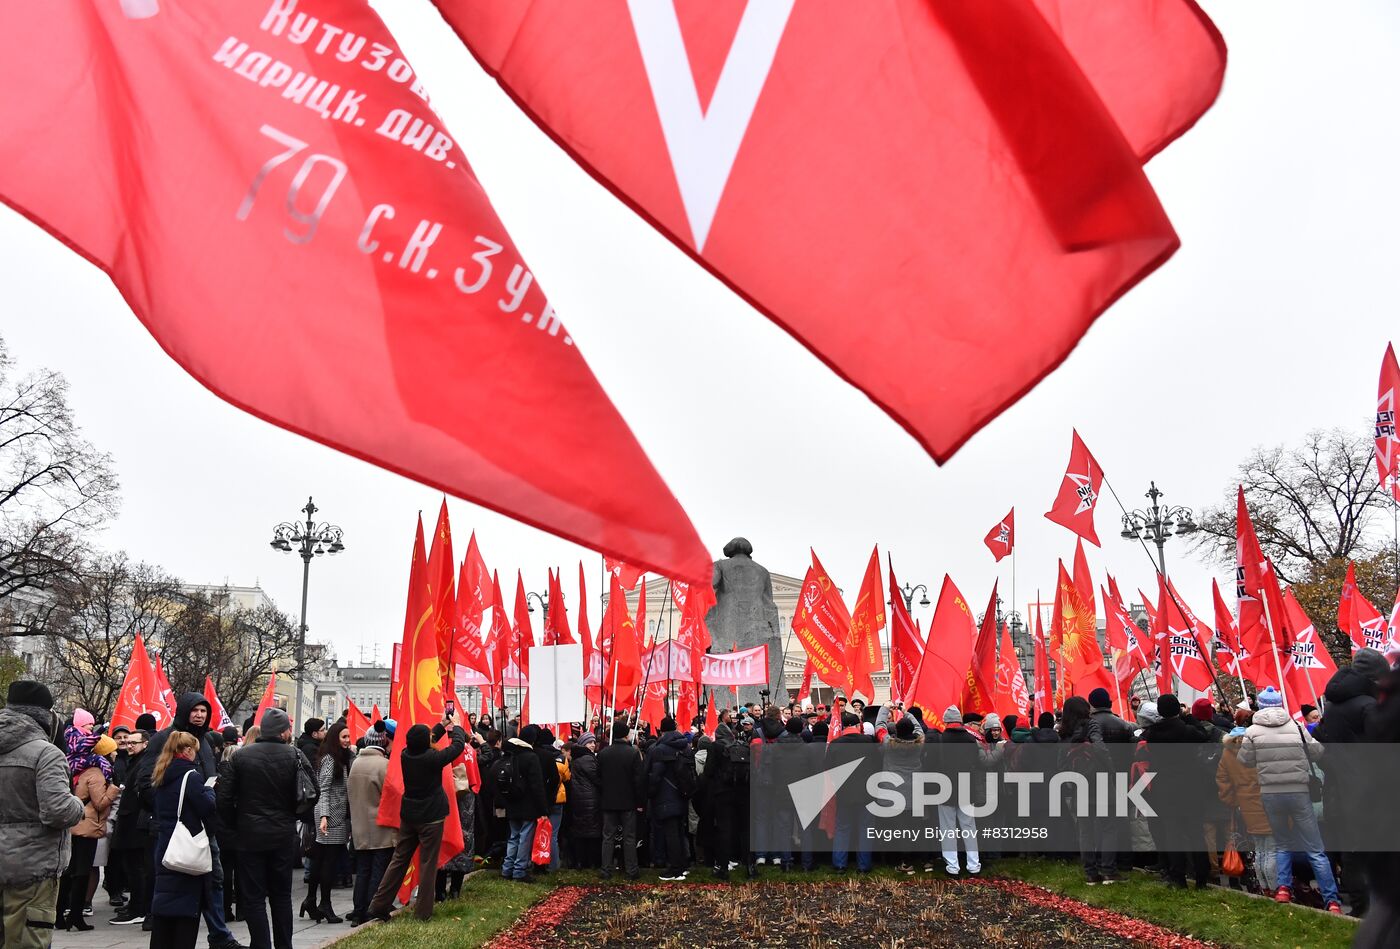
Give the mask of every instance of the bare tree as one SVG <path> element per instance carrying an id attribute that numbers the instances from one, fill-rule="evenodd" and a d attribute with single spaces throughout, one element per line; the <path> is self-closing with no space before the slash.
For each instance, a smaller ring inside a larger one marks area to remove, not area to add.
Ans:
<path id="1" fill-rule="evenodd" d="M 115 513 L 119 497 L 118 483 L 110 458 L 81 436 L 68 402 L 68 384 L 62 375 L 44 369 L 13 380 L 14 366 L 5 346 L 0 339 L 0 601 L 20 592 L 51 588 L 60 578 L 70 578 L 80 559 L 87 537 Z M 47 611 L 11 611 L 0 626 L 0 635 L 32 635 L 46 626 Z"/>
<path id="2" fill-rule="evenodd" d="M 1374 518 L 1388 506 L 1387 496 L 1379 484 L 1373 461 L 1373 443 L 1370 435 L 1336 428 L 1310 432 L 1298 447 L 1257 448 L 1239 468 L 1237 482 L 1241 485 L 1264 553 L 1272 559 L 1283 582 L 1304 582 L 1313 570 L 1333 560 L 1370 559 L 1385 546 L 1367 532 Z M 1236 555 L 1236 486 L 1230 484 L 1223 504 L 1207 510 L 1201 520 L 1195 548 L 1209 559 L 1233 566 Z"/>
<path id="3" fill-rule="evenodd" d="M 127 668 L 137 632 L 151 639 L 164 626 L 179 588 L 177 580 L 155 566 L 131 562 L 124 553 L 97 556 L 58 578 L 53 586 L 53 609 L 45 638 L 52 687 L 62 702 L 86 708 L 100 719 L 114 708 Z"/>
<path id="4" fill-rule="evenodd" d="M 183 595 L 180 609 L 163 633 L 162 654 L 167 674 L 176 691 L 202 691 L 206 674 L 212 678 L 224 707 L 230 714 L 257 695 L 274 669 L 280 675 L 297 675 L 301 671 L 296 662 L 297 628 L 291 619 L 274 607 L 267 606 L 251 609 L 232 604 L 226 591 L 216 591 L 211 594 L 200 592 Z"/>

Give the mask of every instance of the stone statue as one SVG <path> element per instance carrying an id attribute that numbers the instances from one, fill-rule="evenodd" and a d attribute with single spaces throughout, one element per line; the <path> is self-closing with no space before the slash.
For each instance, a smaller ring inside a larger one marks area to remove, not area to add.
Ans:
<path id="1" fill-rule="evenodd" d="M 748 540 L 737 536 L 723 548 L 725 558 L 714 563 L 713 584 L 716 604 L 707 614 L 706 623 L 712 639 L 711 651 L 718 653 L 747 649 L 763 644 L 768 644 L 768 673 L 770 701 L 786 700 L 782 675 L 782 642 L 778 611 L 774 602 L 770 572 L 752 559 L 753 547 Z M 763 686 L 739 688 L 739 701 L 758 700 Z"/>

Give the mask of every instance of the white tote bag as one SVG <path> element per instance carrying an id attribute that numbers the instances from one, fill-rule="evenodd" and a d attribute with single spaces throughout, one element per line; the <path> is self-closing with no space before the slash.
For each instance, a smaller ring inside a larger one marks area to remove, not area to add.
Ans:
<path id="1" fill-rule="evenodd" d="M 166 869 L 190 875 L 201 875 L 210 873 L 212 869 L 212 855 L 207 834 L 202 828 L 198 834 L 192 834 L 182 820 L 183 803 L 185 795 L 186 783 L 195 770 L 191 769 L 182 777 L 176 824 L 161 863 Z"/>

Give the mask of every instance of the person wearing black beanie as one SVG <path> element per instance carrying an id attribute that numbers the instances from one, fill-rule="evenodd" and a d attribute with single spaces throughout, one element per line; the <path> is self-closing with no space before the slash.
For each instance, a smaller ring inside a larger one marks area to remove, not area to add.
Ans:
<path id="1" fill-rule="evenodd" d="M 1204 826 L 1200 817 L 1210 799 L 1215 797 L 1214 773 L 1202 774 L 1202 768 L 1189 766 L 1185 749 L 1173 749 L 1168 746 L 1207 742 L 1207 736 L 1194 720 L 1181 717 L 1181 704 L 1176 696 L 1169 693 L 1159 697 L 1156 704 L 1162 720 L 1144 728 L 1141 737 L 1147 744 L 1146 755 L 1149 770 L 1158 773 L 1144 795 L 1159 816 L 1157 840 L 1169 844 L 1158 849 L 1165 864 L 1168 885 L 1179 889 L 1187 886 L 1187 873 L 1192 873 L 1199 890 L 1209 884 L 1210 866 L 1205 850 Z"/>
<path id="2" fill-rule="evenodd" d="M 136 729 L 154 733 L 158 728 L 158 721 L 152 713 L 147 712 L 136 717 L 134 724 Z"/>

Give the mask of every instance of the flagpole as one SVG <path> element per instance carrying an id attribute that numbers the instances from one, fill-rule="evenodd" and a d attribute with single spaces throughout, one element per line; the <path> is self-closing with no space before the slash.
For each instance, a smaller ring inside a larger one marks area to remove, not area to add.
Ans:
<path id="1" fill-rule="evenodd" d="M 1260 600 L 1262 605 L 1266 623 L 1266 629 L 1269 635 L 1271 651 L 1276 669 L 1276 673 L 1278 681 L 1278 687 L 1285 709 L 1287 708 L 1287 698 L 1281 664 L 1278 653 L 1277 642 L 1274 635 L 1272 620 L 1267 596 L 1261 596 Z"/>
<path id="2" fill-rule="evenodd" d="M 668 577 L 666 592 L 667 602 L 667 624 L 668 630 L 667 673 L 665 710 L 668 715 L 672 713 L 672 687 L 674 683 L 672 663 L 672 656 L 674 633 L 673 623 L 674 619 L 674 604 L 673 581 Z M 682 724 L 678 722 L 678 727 Z"/>
<path id="3" fill-rule="evenodd" d="M 1225 693 L 1222 686 L 1212 657 L 1203 647 L 1194 623 L 1189 623 L 1192 638 L 1195 642 L 1200 656 L 1210 672 L 1214 686 L 1222 702 L 1225 698 Z M 1141 547 L 1161 578 L 1163 588 L 1185 618 L 1189 612 L 1179 600 L 1167 582 L 1168 578 L 1163 564 L 1154 559 L 1141 536 L 1135 535 Z M 1129 513 L 1104 473 L 1103 484 L 1107 487 L 1126 518 Z M 1174 684 L 1177 678 L 1173 670 L 1171 674 Z M 1168 655 L 1168 664 L 1170 670 L 1170 655 Z"/>

